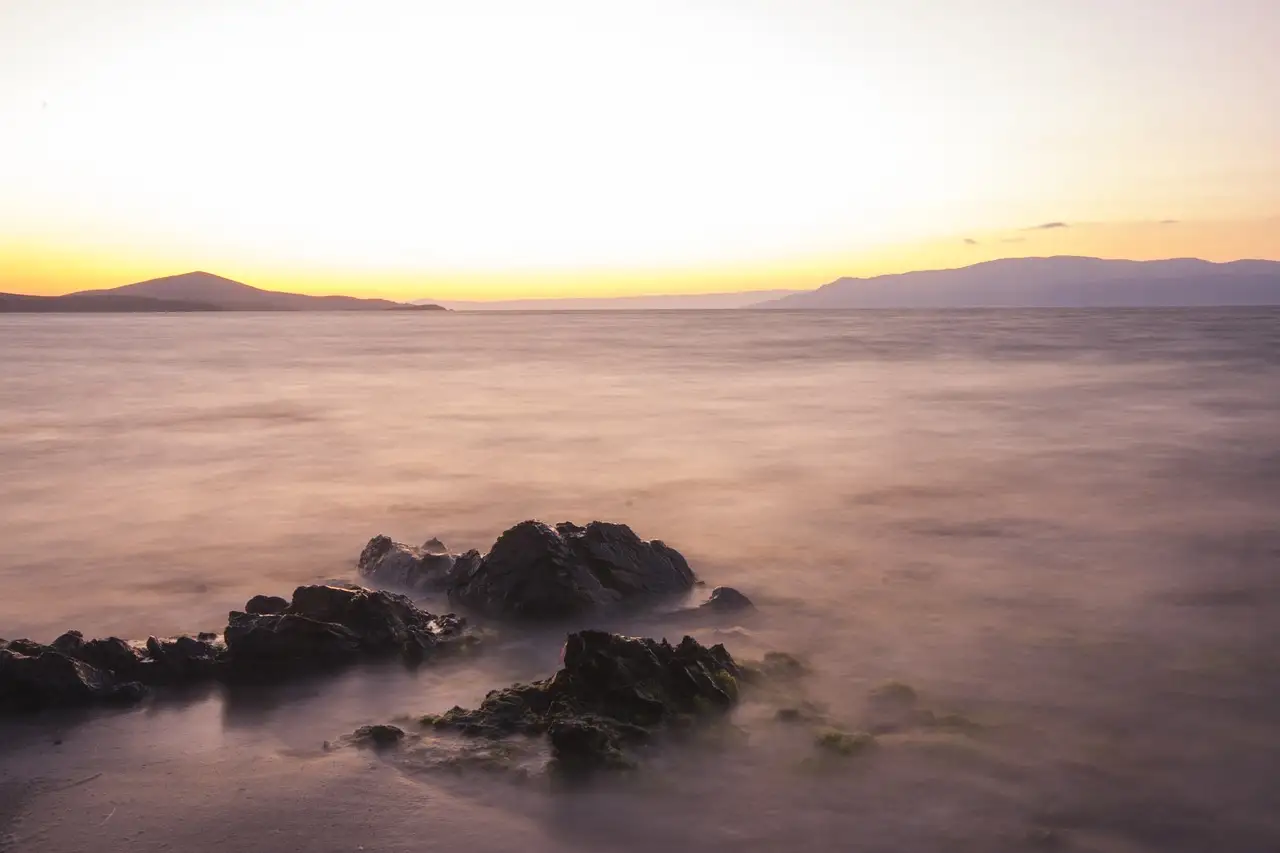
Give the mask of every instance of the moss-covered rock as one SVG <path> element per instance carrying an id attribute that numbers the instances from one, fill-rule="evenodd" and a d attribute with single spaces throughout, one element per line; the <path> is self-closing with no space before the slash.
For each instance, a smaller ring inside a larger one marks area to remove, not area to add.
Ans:
<path id="1" fill-rule="evenodd" d="M 841 756 L 851 756 L 865 751 L 875 744 L 875 739 L 871 734 L 864 732 L 854 732 L 850 733 L 837 729 L 825 729 L 818 732 L 815 736 L 815 745 L 820 749 L 829 754 Z"/>
<path id="2" fill-rule="evenodd" d="M 552 769 L 573 773 L 633 766 L 630 751 L 660 729 L 679 727 L 726 712 L 737 702 L 739 669 L 723 646 L 704 647 L 688 636 L 675 646 L 666 642 L 593 631 L 570 633 L 565 646 L 564 667 L 547 680 L 491 691 L 477 709 L 454 708 L 429 723 L 435 728 L 494 738 L 515 734 L 547 735 L 553 758 Z"/>

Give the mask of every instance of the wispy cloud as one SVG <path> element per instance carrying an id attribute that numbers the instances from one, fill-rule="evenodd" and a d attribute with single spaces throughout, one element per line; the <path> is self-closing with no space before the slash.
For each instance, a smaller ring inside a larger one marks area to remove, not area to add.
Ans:
<path id="1" fill-rule="evenodd" d="M 1160 225 L 1171 225 L 1178 224 L 1180 220 L 1172 219 L 1166 219 L 1159 222 Z"/>
<path id="2" fill-rule="evenodd" d="M 1055 221 L 1053 222 L 1049 222 L 1023 229 L 1028 231 L 1035 230 L 1047 230 L 1071 227 L 1068 223 L 1060 221 Z"/>
<path id="3" fill-rule="evenodd" d="M 964 244 L 972 246 L 979 245 L 978 241 L 972 238 L 964 238 Z"/>

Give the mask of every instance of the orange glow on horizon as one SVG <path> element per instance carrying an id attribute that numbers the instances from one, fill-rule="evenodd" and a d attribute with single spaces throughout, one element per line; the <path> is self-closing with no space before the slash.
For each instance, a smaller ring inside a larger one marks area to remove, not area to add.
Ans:
<path id="1" fill-rule="evenodd" d="M 425 299 L 487 301 L 510 299 L 665 295 L 777 289 L 810 289 L 842 276 L 864 277 L 923 269 L 953 268 L 1004 257 L 1076 255 L 1145 260 L 1175 257 L 1197 257 L 1217 262 L 1248 258 L 1280 260 L 1280 216 L 1249 221 L 1104 224 L 1069 223 L 1063 228 L 1003 230 L 915 243 L 890 244 L 842 254 L 751 262 L 737 266 L 631 269 L 587 268 L 574 269 L 407 272 L 383 269 L 289 267 L 278 263 L 184 257 L 176 254 L 151 256 L 100 246 L 76 250 L 50 245 L 0 242 L 0 291 L 50 295 L 114 286 L 200 269 L 265 289 L 319 295 L 336 294 L 404 300 Z"/>

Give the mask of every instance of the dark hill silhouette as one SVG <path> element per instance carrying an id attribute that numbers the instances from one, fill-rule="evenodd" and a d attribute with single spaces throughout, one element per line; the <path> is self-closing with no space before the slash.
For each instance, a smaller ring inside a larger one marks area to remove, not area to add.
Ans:
<path id="1" fill-rule="evenodd" d="M 109 313 L 218 311 L 213 305 L 183 300 L 156 299 L 143 296 L 108 294 L 89 295 L 41 296 L 0 293 L 0 313 Z"/>
<path id="2" fill-rule="evenodd" d="M 444 310 L 434 305 L 413 305 L 382 299 L 365 299 L 346 296 L 314 296 L 265 290 L 203 271 L 197 271 L 125 285 L 109 289 L 81 291 L 68 296 L 83 298 L 98 298 L 128 296 L 163 301 L 179 301 L 202 304 L 222 311 L 359 311 L 382 310 Z"/>
<path id="3" fill-rule="evenodd" d="M 1149 261 L 1114 260 L 1071 256 L 1001 259 L 956 269 L 921 271 L 866 278 L 841 278 L 813 290 L 749 306 L 762 309 L 926 308 L 1145 307 L 1249 306 L 1280 305 L 1280 261 L 1250 260 L 1216 263 L 1190 258 Z"/>

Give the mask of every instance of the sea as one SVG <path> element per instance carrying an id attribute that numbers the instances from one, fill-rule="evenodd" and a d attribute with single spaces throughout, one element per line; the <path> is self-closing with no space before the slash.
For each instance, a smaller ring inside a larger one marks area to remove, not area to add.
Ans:
<path id="1" fill-rule="evenodd" d="M 48 642 L 67 629 L 135 639 L 218 629 L 255 593 L 287 595 L 300 583 L 356 579 L 355 558 L 372 535 L 485 550 L 502 530 L 524 519 L 622 522 L 681 551 L 707 586 L 733 585 L 757 608 L 725 622 L 658 614 L 535 628 L 496 626 L 487 651 L 414 669 L 387 663 L 278 685 L 165 692 L 139 706 L 0 718 L 0 852 L 143 851 L 789 851 L 1097 851 L 1101 853 L 1269 853 L 1280 845 L 1280 309 L 906 312 L 326 313 L 0 316 L 0 636 Z M 415 717 L 478 703 L 488 690 L 554 673 L 566 632 L 583 626 L 722 643 L 742 661 L 785 650 L 809 669 L 784 691 L 749 692 L 729 717 L 694 737 L 662 739 L 644 750 L 637 770 L 567 788 L 547 782 L 536 749 L 516 773 L 447 760 L 465 745 L 412 727 Z M 782 706 L 804 705 L 840 732 L 866 730 L 874 690 L 892 681 L 908 685 L 939 725 L 883 731 L 854 755 L 826 755 L 812 725 L 776 719 Z M 412 745 L 371 753 L 343 740 L 358 726 L 385 721 L 414 730 Z"/>

